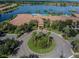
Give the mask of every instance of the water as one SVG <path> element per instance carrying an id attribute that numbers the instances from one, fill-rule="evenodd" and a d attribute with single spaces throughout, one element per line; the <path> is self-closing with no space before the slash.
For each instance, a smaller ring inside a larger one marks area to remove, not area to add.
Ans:
<path id="1" fill-rule="evenodd" d="M 79 2 L 79 0 L 27 0 L 28 1 L 59 1 L 62 2 L 60 1 L 69 2 Z M 27 1 L 25 0 L 21 0 L 22 1 Z M 17 0 L 17 1 L 21 1 L 19 0 Z"/>
<path id="2" fill-rule="evenodd" d="M 48 12 L 62 14 L 67 15 L 71 15 L 73 13 L 79 13 L 79 7 L 77 6 L 78 7 L 74 6 L 68 6 L 64 7 L 58 6 L 52 6 L 38 5 L 29 6 L 31 5 L 22 5 L 20 6 L 15 10 L 11 12 L 5 13 L 7 14 L 2 14 L 0 17 L 0 21 L 2 21 L 8 19 L 13 15 L 22 14 L 34 14 L 39 13 L 43 15 L 44 13 L 44 15 L 47 14 L 48 14 Z M 76 10 L 76 12 L 71 12 L 68 10 Z"/>
<path id="3" fill-rule="evenodd" d="M 13 0 L 16 1 L 20 2 L 23 1 L 54 1 L 52 2 L 56 1 L 60 1 L 61 3 L 61 1 L 68 2 L 79 2 L 79 0 Z M 8 1 L 6 0 L 0 0 L 3 1 Z M 12 0 L 7 0 L 10 1 Z"/>

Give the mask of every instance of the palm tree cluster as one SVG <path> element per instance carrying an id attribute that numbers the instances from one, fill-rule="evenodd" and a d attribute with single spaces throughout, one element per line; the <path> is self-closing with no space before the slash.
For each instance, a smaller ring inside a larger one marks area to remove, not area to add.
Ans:
<path id="1" fill-rule="evenodd" d="M 33 42 L 34 46 L 38 47 L 39 45 L 39 48 L 49 48 L 52 43 L 52 40 L 50 39 L 49 38 L 50 31 L 49 33 L 37 32 L 33 32 L 32 37 Z"/>

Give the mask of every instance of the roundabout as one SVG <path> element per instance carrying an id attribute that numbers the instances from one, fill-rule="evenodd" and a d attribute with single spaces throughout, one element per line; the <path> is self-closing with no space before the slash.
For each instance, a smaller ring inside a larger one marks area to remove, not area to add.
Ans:
<path id="1" fill-rule="evenodd" d="M 34 31 L 36 32 L 33 32 L 31 37 L 30 38 L 28 42 L 28 46 L 30 49 L 31 50 L 36 53 L 41 54 L 48 53 L 52 51 L 55 47 L 55 40 L 54 42 L 53 37 L 50 37 L 50 32 L 41 32 L 43 31 L 38 32 Z"/>
<path id="2" fill-rule="evenodd" d="M 67 58 L 73 55 L 72 51 L 71 51 L 71 46 L 68 44 L 68 42 L 65 41 L 65 39 L 60 35 L 54 32 L 51 32 L 51 33 L 50 32 L 48 36 L 50 35 L 51 37 L 54 37 L 52 38 L 53 42 L 52 43 L 55 43 L 55 45 L 54 44 L 51 44 L 45 48 L 41 48 L 39 45 L 37 45 L 37 49 L 36 46 L 34 45 L 34 42 L 31 39 L 33 39 L 32 36 L 33 35 L 34 31 L 28 34 L 28 33 L 23 34 L 18 40 L 23 40 L 23 44 L 21 46 L 16 56 L 10 56 L 10 57 L 17 57 L 17 58 L 21 56 L 26 55 L 26 56 L 31 54 L 34 54 L 39 56 L 39 58 L 60 58 L 61 55 L 63 55 L 64 57 Z M 35 37 L 35 36 L 34 36 Z M 45 36 L 44 36 L 45 37 Z M 46 37 L 47 38 L 47 37 Z M 38 44 L 38 43 L 37 43 Z M 41 44 L 40 44 L 41 45 Z M 36 49 L 35 49 L 36 48 Z M 42 49 L 42 50 L 41 49 Z M 40 51 L 41 50 L 41 51 Z"/>

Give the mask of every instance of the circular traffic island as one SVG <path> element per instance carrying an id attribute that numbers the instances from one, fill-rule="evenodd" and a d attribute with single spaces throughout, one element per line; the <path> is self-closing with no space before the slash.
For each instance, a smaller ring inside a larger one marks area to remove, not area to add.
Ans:
<path id="1" fill-rule="evenodd" d="M 34 52 L 41 54 L 50 52 L 51 51 L 55 48 L 55 42 L 51 36 L 50 38 L 50 32 L 41 32 L 43 31 L 38 32 L 34 31 L 36 32 L 33 32 L 31 37 L 28 42 L 28 46 L 30 49 L 31 50 Z"/>

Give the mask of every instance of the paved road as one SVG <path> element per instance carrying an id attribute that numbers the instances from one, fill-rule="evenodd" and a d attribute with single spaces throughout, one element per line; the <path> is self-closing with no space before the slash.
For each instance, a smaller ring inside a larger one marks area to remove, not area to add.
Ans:
<path id="1" fill-rule="evenodd" d="M 59 35 L 55 33 L 52 32 L 51 36 L 53 37 L 56 43 L 56 48 L 55 46 L 54 51 L 53 49 L 50 53 L 44 54 L 40 55 L 42 54 L 39 54 L 38 53 L 39 57 L 44 58 L 59 58 L 63 53 L 63 56 L 67 58 L 72 55 L 71 49 L 71 45 L 66 41 L 63 39 L 65 38 L 63 38 Z M 17 54 L 18 55 L 12 56 L 9 57 L 17 58 L 21 56 L 26 55 L 26 56 L 33 53 L 36 54 L 38 54 L 33 52 L 28 48 L 27 43 L 28 42 L 30 35 L 31 37 L 31 33 L 27 34 L 29 33 L 26 33 L 23 35 L 18 39 L 16 40 L 23 40 L 23 44 L 21 45 L 19 50 Z"/>
<path id="2" fill-rule="evenodd" d="M 27 33 L 23 34 L 20 38 L 16 39 L 20 41 L 22 40 L 23 42 L 21 46 L 20 45 L 20 49 L 19 49 L 17 54 L 12 56 L 10 56 L 8 57 L 15 58 L 19 58 L 20 56 L 24 56 L 24 55 L 28 56 L 30 53 L 27 47 L 27 42 L 29 38 L 31 35 L 31 33 L 27 34 L 29 33 Z"/>
<path id="3" fill-rule="evenodd" d="M 55 47 L 54 51 L 52 51 L 49 55 L 45 56 L 51 58 L 49 57 L 53 58 L 51 57 L 55 58 L 59 58 L 62 54 L 63 56 L 63 57 L 67 58 L 71 56 L 72 54 L 73 56 L 73 54 L 71 50 L 71 45 L 66 41 L 65 40 L 63 37 L 57 34 L 52 32 L 51 36 L 53 37 L 56 43 L 56 47 Z"/>

